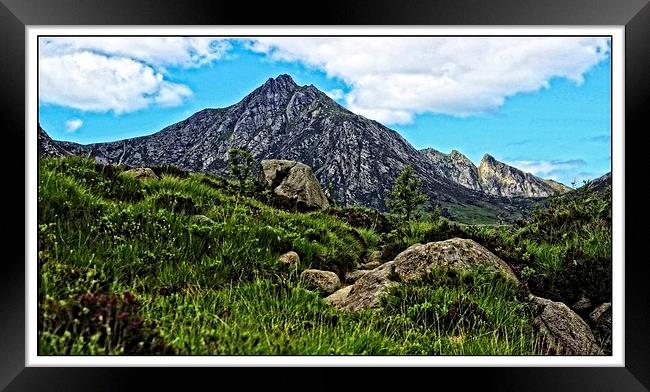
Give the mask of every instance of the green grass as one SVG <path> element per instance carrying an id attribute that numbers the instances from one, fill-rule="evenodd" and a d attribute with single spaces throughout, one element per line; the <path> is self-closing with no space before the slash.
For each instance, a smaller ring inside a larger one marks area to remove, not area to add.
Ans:
<path id="1" fill-rule="evenodd" d="M 227 180 L 202 174 L 188 174 L 170 167 L 156 168 L 162 179 L 141 181 L 122 174 L 124 167 L 101 166 L 87 158 L 40 159 L 39 168 L 38 211 L 39 273 L 39 354 L 385 354 L 444 355 L 466 354 L 521 355 L 537 353 L 537 340 L 530 326 L 530 316 L 518 288 L 488 270 L 458 275 L 436 270 L 423 281 L 400 285 L 384 297 L 384 311 L 340 312 L 300 285 L 298 274 L 304 268 L 328 269 L 342 275 L 378 249 L 387 261 L 413 243 L 435 241 L 457 236 L 475 239 L 512 264 L 525 280 L 541 291 L 558 296 L 567 295 L 576 275 L 609 255 L 606 224 L 589 221 L 594 211 L 577 214 L 580 220 L 567 225 L 567 208 L 578 208 L 581 202 L 560 201 L 552 214 L 564 214 L 562 220 L 541 210 L 530 224 L 516 228 L 460 226 L 443 219 L 426 219 L 404 223 L 366 208 L 335 208 L 328 211 L 303 213 L 275 208 L 261 202 L 265 198 L 244 196 Z M 603 284 L 595 284 L 605 270 L 594 269 L 577 287 L 607 297 Z M 277 257 L 291 249 L 300 255 L 300 265 L 292 269 L 282 266 Z"/>

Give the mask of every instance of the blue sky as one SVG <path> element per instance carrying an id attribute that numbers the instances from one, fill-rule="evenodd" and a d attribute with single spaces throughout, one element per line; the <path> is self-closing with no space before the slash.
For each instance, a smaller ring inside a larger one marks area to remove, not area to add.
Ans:
<path id="1" fill-rule="evenodd" d="M 284 73 L 290 74 L 299 85 L 313 84 L 353 111 L 377 120 L 396 130 L 417 148 L 431 147 L 447 153 L 456 148 L 477 164 L 485 153 L 537 175 L 567 183 L 600 176 L 610 170 L 610 61 L 608 40 L 584 38 L 524 39 L 485 38 L 479 39 L 353 39 L 317 40 L 302 39 L 232 40 L 177 38 L 165 40 L 130 38 L 96 40 L 78 39 L 41 39 L 39 63 L 39 122 L 54 139 L 86 143 L 117 140 L 153 133 L 206 107 L 222 107 L 234 104 L 269 78 Z"/>

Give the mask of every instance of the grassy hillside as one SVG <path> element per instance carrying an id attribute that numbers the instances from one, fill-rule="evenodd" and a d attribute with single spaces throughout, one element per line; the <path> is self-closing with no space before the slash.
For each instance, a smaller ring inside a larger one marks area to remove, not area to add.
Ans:
<path id="1" fill-rule="evenodd" d="M 521 355 L 538 353 L 538 340 L 530 326 L 530 313 L 524 299 L 526 291 L 488 270 L 452 275 L 435 270 L 426 281 L 399 286 L 384 298 L 384 310 L 346 313 L 325 304 L 317 294 L 302 288 L 298 276 L 304 268 L 326 269 L 342 275 L 378 249 L 387 260 L 411 244 L 460 236 L 475 239 L 512 264 L 529 286 L 557 298 L 576 296 L 576 289 L 605 299 L 604 284 L 591 286 L 607 269 L 597 270 L 592 280 L 578 281 L 578 288 L 566 288 L 574 282 L 564 271 L 580 274 L 602 264 L 607 250 L 605 223 L 586 224 L 578 219 L 568 225 L 563 214 L 584 213 L 587 220 L 595 211 L 577 211 L 582 203 L 537 214 L 533 223 L 505 229 L 453 225 L 444 219 L 425 219 L 401 226 L 388 216 L 365 209 L 334 209 L 323 212 L 301 213 L 276 209 L 264 194 L 239 195 L 229 181 L 203 174 L 189 174 L 170 168 L 154 168 L 162 179 L 141 181 L 126 175 L 121 167 L 99 165 L 88 159 L 70 157 L 40 159 L 38 192 L 39 292 L 39 354 L 496 354 Z M 290 269 L 278 261 L 278 256 L 293 249 L 301 258 L 300 265 Z M 583 264 L 566 261 L 569 255 Z"/>

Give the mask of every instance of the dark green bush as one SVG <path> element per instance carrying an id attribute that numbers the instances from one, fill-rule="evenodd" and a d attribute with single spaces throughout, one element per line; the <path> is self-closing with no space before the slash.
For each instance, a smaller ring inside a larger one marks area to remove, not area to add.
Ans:
<path id="1" fill-rule="evenodd" d="M 327 210 L 327 213 L 346 222 L 352 227 L 369 229 L 379 233 L 385 233 L 390 231 L 392 227 L 389 220 L 385 215 L 378 211 L 370 208 L 358 206 L 351 207 L 332 207 Z"/>
<path id="2" fill-rule="evenodd" d="M 39 328 L 40 334 L 39 355 L 74 355 L 88 352 L 92 354 L 121 354 L 126 353 L 138 355 L 172 355 L 175 351 L 167 346 L 151 322 L 145 322 L 139 314 L 140 304 L 132 294 L 127 292 L 122 294 L 102 293 L 86 293 L 60 301 L 48 298 L 43 302 L 39 314 Z"/>

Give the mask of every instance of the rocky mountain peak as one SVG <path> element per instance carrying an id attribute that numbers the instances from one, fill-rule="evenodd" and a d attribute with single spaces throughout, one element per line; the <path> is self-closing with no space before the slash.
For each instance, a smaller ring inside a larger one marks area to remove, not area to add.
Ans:
<path id="1" fill-rule="evenodd" d="M 459 151 L 455 149 L 451 151 L 450 155 L 451 159 L 457 161 L 473 165 L 473 164 L 470 159 Z"/>
<path id="2" fill-rule="evenodd" d="M 299 87 L 295 82 L 291 76 L 286 74 L 281 74 L 274 78 L 270 78 L 260 87 L 265 90 L 282 91 L 282 90 L 290 92 L 294 90 Z"/>
<path id="3" fill-rule="evenodd" d="M 479 165 L 479 167 L 483 165 L 495 166 L 496 165 L 499 163 L 494 157 L 489 154 L 485 153 L 487 154 L 484 154 Z"/>

